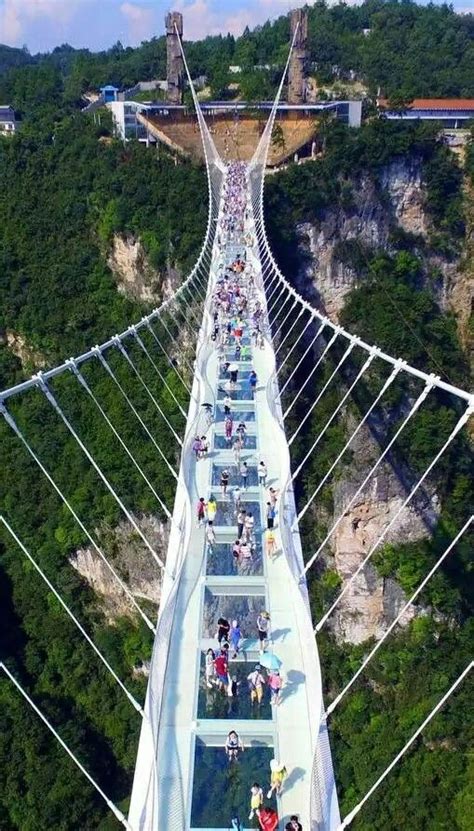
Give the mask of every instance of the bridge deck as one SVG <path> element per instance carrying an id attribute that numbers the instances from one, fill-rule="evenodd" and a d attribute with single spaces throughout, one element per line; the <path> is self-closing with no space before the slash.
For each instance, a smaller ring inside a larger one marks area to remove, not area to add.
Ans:
<path id="1" fill-rule="evenodd" d="M 257 550 L 249 567 L 243 570 L 233 565 L 230 543 L 237 537 L 233 493 L 240 480 L 232 451 L 226 448 L 223 435 L 222 390 L 226 384 L 219 368 L 217 351 L 209 338 L 213 319 L 206 313 L 202 326 L 197 364 L 199 379 L 194 383 L 187 439 L 188 457 L 182 461 L 181 474 L 186 481 L 192 518 L 169 634 L 169 646 L 156 750 L 149 725 L 143 724 L 129 820 L 134 829 L 230 828 L 232 809 L 236 809 L 245 828 L 256 827 L 248 818 L 251 786 L 256 780 L 264 790 L 264 804 L 277 809 L 282 829 L 292 813 L 298 813 L 305 829 L 319 827 L 310 824 L 311 775 L 322 707 L 319 664 L 305 590 L 294 577 L 301 571 L 301 553 L 298 533 L 288 531 L 284 552 L 281 531 L 283 520 L 289 529 L 295 514 L 291 489 L 279 503 L 275 526 L 278 554 L 271 563 L 265 554 L 264 538 L 269 485 L 280 488 L 290 480 L 289 454 L 282 423 L 277 384 L 274 377 L 275 357 L 271 340 L 266 338 L 264 348 L 251 347 L 251 362 L 240 366 L 238 389 L 232 395 L 234 424 L 243 419 L 249 430 L 242 458 L 250 464 L 249 488 L 241 493 L 241 501 L 251 503 L 255 519 Z M 238 659 L 230 662 L 229 672 L 240 680 L 238 696 L 231 697 L 216 689 L 207 690 L 204 678 L 204 657 L 207 647 L 217 648 L 216 627 L 218 616 L 239 620 L 244 639 Z M 260 657 L 256 623 L 257 614 L 265 609 L 271 613 L 272 642 L 268 648 L 281 658 L 284 687 L 280 706 L 270 706 L 268 689 L 261 705 L 251 704 L 246 679 Z M 212 492 L 219 501 L 215 527 L 217 544 L 212 551 L 207 550 L 204 528 L 197 527 L 196 506 L 201 495 L 207 500 Z M 288 772 L 281 797 L 266 799 L 270 781 L 269 760 L 274 757 L 284 762 Z M 236 763 L 228 764 L 223 747 L 230 729 L 236 730 L 247 748 Z M 210 441 L 209 456 L 196 462 L 189 458 L 192 436 L 207 434 Z M 256 275 L 257 291 L 264 310 L 266 305 L 258 257 L 252 248 L 245 251 Z M 207 428 L 201 404 L 216 399 L 216 423 Z M 220 468 L 231 469 L 230 494 L 225 498 L 218 483 Z M 207 293 L 209 301 L 223 255 L 216 249 Z M 267 487 L 258 487 L 255 467 L 262 458 L 268 469 Z M 259 376 L 255 400 L 251 400 L 247 377 L 250 364 Z M 149 690 L 146 707 L 152 722 L 154 702 Z M 171 542 L 167 565 L 179 557 Z M 171 581 L 163 587 L 165 598 L 171 589 Z"/>

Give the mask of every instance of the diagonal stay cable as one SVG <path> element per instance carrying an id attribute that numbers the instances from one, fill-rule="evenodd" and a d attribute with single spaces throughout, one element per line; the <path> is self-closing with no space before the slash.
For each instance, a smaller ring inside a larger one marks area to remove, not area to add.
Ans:
<path id="1" fill-rule="evenodd" d="M 351 353 L 354 348 L 355 344 L 352 340 L 345 351 L 334 370 L 327 381 L 325 383 L 312 404 L 301 421 L 299 425 L 289 440 L 289 445 L 291 445 L 305 423 L 317 405 L 343 365 Z"/>
<path id="2" fill-rule="evenodd" d="M 310 449 L 291 477 L 291 481 L 293 482 L 299 474 L 328 428 L 343 406 L 348 397 L 349 397 L 357 384 L 370 366 L 376 356 L 375 350 L 369 355 L 356 376 L 339 403 L 334 410 L 317 436 Z"/>
<path id="3" fill-rule="evenodd" d="M 26 692 L 4 663 L 0 663 L 0 667 L 22 696 L 28 703 L 40 718 L 57 740 L 79 769 L 92 785 L 102 798 L 118 820 L 128 831 L 133 831 L 125 816 L 113 802 L 107 796 L 64 741 L 53 727 L 49 721 Z"/>
<path id="4" fill-rule="evenodd" d="M 378 458 L 349 502 L 345 507 L 319 547 L 305 566 L 303 574 L 309 569 L 324 547 L 346 514 L 354 504 L 373 474 L 378 468 L 408 423 L 410 421 L 435 385 L 435 380 L 433 375 L 433 380 L 426 383 L 422 391 L 412 406 L 409 412 L 398 427 L 395 433 L 381 454 Z"/>
<path id="5" fill-rule="evenodd" d="M 323 351 L 306 379 L 300 389 L 283 415 L 283 419 L 285 419 L 299 398 L 304 389 L 318 369 L 325 357 L 327 353 L 337 338 L 338 336 L 338 332 L 334 332 L 332 336 L 327 343 Z"/>
<path id="6" fill-rule="evenodd" d="M 169 510 L 158 494 L 134 456 L 116 429 L 114 425 L 95 395 L 84 377 L 76 365 L 75 360 L 71 358 L 70 363 L 71 369 L 77 379 L 86 391 L 123 448 L 144 481 L 152 492 L 161 508 L 169 520 L 171 518 L 171 514 Z"/>
<path id="7" fill-rule="evenodd" d="M 298 523 L 304 515 L 327 480 L 332 472 L 347 450 L 355 437 L 366 422 L 375 408 L 382 398 L 387 390 L 393 382 L 402 368 L 404 362 L 400 361 L 398 366 L 395 366 L 374 400 L 354 430 L 344 446 L 314 491 L 304 507 L 299 513 L 297 517 Z"/>
<path id="8" fill-rule="evenodd" d="M 136 710 L 143 718 L 144 712 L 142 707 L 136 700 L 119 677 L 80 622 L 51 582 L 23 543 L 19 538 L 4 516 L 0 515 L 0 521 L 4 526 L 24 554 L 56 598 L 62 607 L 99 658 L 102 663 Z"/>
<path id="9" fill-rule="evenodd" d="M 151 432 L 137 410 L 112 369 L 106 360 L 99 347 L 96 347 L 96 355 L 103 367 L 108 373 L 122 394 L 126 402 L 147 434 L 171 473 L 177 481 L 178 478 L 177 473 L 171 465 Z"/>
<path id="10" fill-rule="evenodd" d="M 474 515 L 471 515 L 467 521 L 445 550 L 414 592 L 387 629 L 385 631 L 380 639 L 364 659 L 360 666 L 349 681 L 327 709 L 325 715 L 326 719 L 333 712 L 347 692 L 348 692 L 392 631 L 400 622 L 405 614 L 412 605 L 438 569 L 459 541 L 467 529 L 474 519 Z"/>
<path id="11" fill-rule="evenodd" d="M 138 525 L 136 521 L 119 496 L 84 443 L 79 436 L 63 411 L 51 390 L 43 378 L 40 372 L 35 377 L 41 390 L 50 404 L 61 419 L 109 491 L 135 530 L 142 540 L 156 562 L 162 570 L 168 573 L 164 564 Z"/>
<path id="12" fill-rule="evenodd" d="M 322 323 L 318 328 L 315 335 L 308 346 L 289 376 L 283 385 L 280 391 L 280 397 L 288 385 L 291 381 L 295 374 L 317 340 L 322 333 L 325 327 L 325 323 Z M 282 368 L 285 362 L 285 360 L 281 365 L 277 371 L 277 375 Z M 301 335 L 301 338 L 304 333 L 305 329 Z"/>
<path id="13" fill-rule="evenodd" d="M 0 412 L 4 417 L 6 422 L 10 427 L 22 443 L 29 454 L 38 466 L 75 520 L 90 543 L 98 555 L 115 579 L 123 592 L 151 631 L 155 633 L 155 627 L 139 605 L 130 590 L 115 570 L 106 557 L 101 548 L 92 536 L 76 512 L 71 503 L 64 494 L 29 443 L 13 417 L 8 411 L 3 403 L 0 401 Z"/>
<path id="14" fill-rule="evenodd" d="M 374 552 L 378 547 L 394 524 L 404 509 L 409 504 L 416 493 L 431 471 L 459 432 L 465 425 L 473 412 L 473 408 L 469 405 L 464 413 L 459 419 L 442 447 L 431 462 L 427 467 L 410 492 L 370 549 L 366 556 L 354 573 L 345 584 L 338 596 L 329 609 L 317 624 L 318 632 L 337 606 L 352 584 L 365 567 Z"/>
<path id="15" fill-rule="evenodd" d="M 124 346 L 121 340 L 117 336 L 116 341 L 114 338 L 114 344 L 123 356 L 140 382 L 143 388 L 172 433 L 179 446 L 182 447 L 182 441 L 174 429 L 159 405 L 155 397 L 144 380 Z"/>
<path id="16" fill-rule="evenodd" d="M 437 704 L 422 723 L 413 734 L 409 740 L 367 792 L 360 802 L 349 813 L 338 827 L 337 831 L 342 831 L 350 825 L 365 803 L 371 796 L 412 745 L 432 719 L 438 712 L 461 683 L 474 666 L 474 661 L 471 661 Z"/>
<path id="17" fill-rule="evenodd" d="M 147 321 L 147 327 L 158 346 L 166 357 L 168 361 L 170 366 L 174 371 L 176 375 L 187 392 L 191 395 L 191 390 L 182 377 L 169 354 L 164 348 L 161 342 L 153 328 L 150 321 Z"/>
<path id="18" fill-rule="evenodd" d="M 172 390 L 169 386 L 165 378 L 162 374 L 156 363 L 150 354 L 149 351 L 142 340 L 135 327 L 131 326 L 131 331 L 133 336 L 148 359 L 160 379 L 176 404 L 182 416 L 186 419 L 187 417 L 185 412 Z"/>

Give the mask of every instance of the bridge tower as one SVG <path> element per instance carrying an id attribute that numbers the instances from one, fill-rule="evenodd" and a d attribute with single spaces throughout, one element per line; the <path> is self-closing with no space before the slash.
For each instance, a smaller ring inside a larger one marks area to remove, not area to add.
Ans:
<path id="1" fill-rule="evenodd" d="M 298 29 L 290 61 L 288 75 L 288 104 L 305 104 L 306 96 L 307 43 L 308 37 L 308 13 L 306 9 L 297 9 L 290 12 L 290 21 L 291 41 L 298 26 Z"/>
<path id="2" fill-rule="evenodd" d="M 169 12 L 165 18 L 167 46 L 167 99 L 170 103 L 177 104 L 182 104 L 183 99 L 184 79 L 184 65 L 180 47 L 179 40 L 183 35 L 183 15 L 179 12 Z"/>

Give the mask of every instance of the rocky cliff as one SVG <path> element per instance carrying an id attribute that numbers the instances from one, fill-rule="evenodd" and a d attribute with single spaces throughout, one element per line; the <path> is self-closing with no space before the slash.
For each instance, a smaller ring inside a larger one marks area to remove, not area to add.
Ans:
<path id="1" fill-rule="evenodd" d="M 181 274 L 173 268 L 168 269 L 166 274 L 161 274 L 153 268 L 148 259 L 144 248 L 140 240 L 130 236 L 123 236 L 116 234 L 113 237 L 107 260 L 116 280 L 119 292 L 132 299 L 149 304 L 159 304 L 170 297 L 174 292 L 181 281 Z"/>
<path id="2" fill-rule="evenodd" d="M 340 255 L 344 243 L 355 240 L 363 248 L 393 251 L 394 230 L 410 234 L 422 252 L 426 273 L 439 275 L 429 283 L 441 307 L 456 312 L 461 339 L 466 343 L 468 321 L 473 297 L 472 256 L 468 247 L 459 259 L 449 260 L 434 252 L 429 243 L 433 228 L 425 207 L 426 197 L 420 161 L 412 159 L 395 161 L 383 169 L 377 180 L 363 174 L 352 186 L 348 207 L 337 206 L 325 211 L 318 223 L 304 223 L 298 228 L 304 265 L 299 276 L 300 286 L 306 295 L 312 294 L 317 306 L 333 320 L 337 322 L 347 295 L 361 277 Z M 406 496 L 406 490 L 398 471 L 389 464 L 383 464 L 345 515 L 330 540 L 330 550 L 325 559 L 326 566 L 336 569 L 342 586 L 346 585 L 377 539 L 400 508 Z M 370 637 L 379 637 L 399 612 L 406 599 L 402 589 L 393 579 L 382 579 L 370 563 L 349 587 L 330 623 L 337 639 L 359 644 Z M 361 430 L 352 448 L 352 460 L 333 484 L 334 511 L 332 515 L 317 518 L 330 528 L 348 505 L 380 451 L 369 430 Z M 414 541 L 429 535 L 440 508 L 435 494 L 426 494 L 422 512 L 414 507 L 405 508 L 385 539 L 385 543 Z M 472 223 L 468 224 L 468 245 L 472 246 Z M 348 431 L 352 433 L 351 424 L 348 416 Z"/>
<path id="3" fill-rule="evenodd" d="M 96 534 L 105 555 L 115 570 L 137 600 L 144 600 L 158 606 L 161 592 L 161 571 L 151 554 L 138 535 L 127 522 L 122 522 L 114 528 L 104 527 L 98 528 Z M 87 582 L 98 596 L 101 610 L 112 624 L 119 616 L 134 614 L 133 606 L 107 566 L 94 549 L 90 547 L 76 551 L 70 558 L 70 563 Z M 168 528 L 153 516 L 145 515 L 136 519 L 141 530 L 162 560 L 166 558 L 168 538 Z"/>
<path id="4" fill-rule="evenodd" d="M 445 310 L 451 310 L 456 314 L 462 341 L 466 344 L 469 314 L 474 293 L 472 274 L 472 250 L 469 258 L 467 252 L 460 258 L 449 259 L 435 252 L 429 241 L 434 231 L 426 206 L 426 194 L 422 176 L 422 162 L 415 158 L 395 160 L 382 170 L 377 180 L 365 174 L 352 183 L 347 207 L 338 206 L 324 212 L 323 218 L 316 224 L 302 223 L 298 228 L 302 251 L 305 256 L 306 266 L 299 278 L 313 286 L 319 306 L 332 319 L 337 321 L 347 294 L 357 282 L 357 271 L 340 256 L 345 243 L 355 241 L 367 249 L 379 248 L 389 252 L 394 252 L 394 231 L 411 235 L 415 248 L 418 243 L 425 265 L 426 273 L 439 305 Z M 472 220 L 468 225 L 468 239 L 472 237 Z"/>

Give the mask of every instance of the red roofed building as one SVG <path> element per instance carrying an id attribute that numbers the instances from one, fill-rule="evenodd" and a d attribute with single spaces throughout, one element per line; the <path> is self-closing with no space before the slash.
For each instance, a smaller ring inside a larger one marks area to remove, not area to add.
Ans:
<path id="1" fill-rule="evenodd" d="M 390 120 L 409 120 L 440 121 L 445 128 L 454 129 L 462 127 L 470 120 L 474 120 L 474 99 L 460 98 L 416 98 L 402 106 L 390 110 L 387 99 L 379 98 L 376 103 L 384 117 Z"/>

